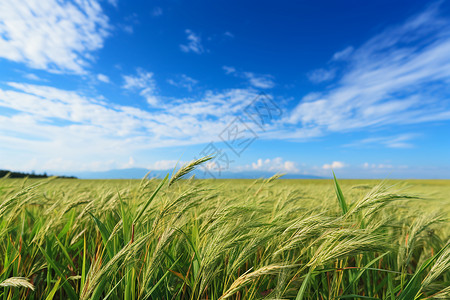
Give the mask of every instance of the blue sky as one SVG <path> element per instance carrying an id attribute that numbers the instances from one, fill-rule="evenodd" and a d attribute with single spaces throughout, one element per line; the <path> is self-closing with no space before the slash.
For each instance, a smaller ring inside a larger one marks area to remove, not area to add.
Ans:
<path id="1" fill-rule="evenodd" d="M 173 168 L 177 161 L 184 162 L 207 153 L 218 152 L 217 159 L 206 166 L 209 172 L 218 176 L 220 172 L 264 171 L 329 176 L 332 168 L 340 178 L 450 178 L 450 5 L 448 1 L 193 1 L 170 0 L 166 1 L 25 0 L 19 6 L 15 0 L 0 1 L 0 169 L 61 173 L 141 167 L 157 170 Z M 248 109 L 260 108 L 265 105 L 264 124 L 258 123 L 262 113 L 253 118 Z"/>

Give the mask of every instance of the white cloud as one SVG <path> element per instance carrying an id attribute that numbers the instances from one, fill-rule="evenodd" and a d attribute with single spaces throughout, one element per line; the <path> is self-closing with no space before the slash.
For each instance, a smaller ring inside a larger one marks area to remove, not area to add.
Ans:
<path id="1" fill-rule="evenodd" d="M 233 67 L 228 66 L 224 66 L 222 67 L 226 74 L 231 74 L 236 72 L 236 69 Z"/>
<path id="2" fill-rule="evenodd" d="M 173 169 L 177 166 L 179 167 L 183 165 L 186 162 L 174 160 L 159 160 L 150 165 L 149 168 L 151 170 L 169 170 Z"/>
<path id="3" fill-rule="evenodd" d="M 115 7 L 119 6 L 118 5 L 118 0 L 107 0 L 109 4 Z"/>
<path id="4" fill-rule="evenodd" d="M 182 44 L 180 45 L 180 49 L 184 52 L 188 53 L 189 52 L 193 52 L 197 54 L 201 54 L 205 51 L 203 47 L 200 35 L 199 35 L 195 33 L 191 30 L 186 28 L 185 32 L 187 36 L 188 43 L 186 44 Z"/>
<path id="5" fill-rule="evenodd" d="M 30 80 L 39 81 L 42 79 L 40 78 L 36 75 L 32 73 L 28 73 L 23 76 L 24 77 Z"/>
<path id="6" fill-rule="evenodd" d="M 242 171 L 246 170 L 257 171 L 277 172 L 286 173 L 292 174 L 299 173 L 299 170 L 296 163 L 292 161 L 287 161 L 280 157 L 277 157 L 272 159 L 259 159 L 255 162 L 245 166 L 239 166 L 234 168 L 238 171 Z"/>
<path id="7" fill-rule="evenodd" d="M 83 171 L 100 171 L 128 167 L 145 167 L 155 170 L 170 170 L 175 164 L 175 160 L 149 161 L 149 152 L 162 147 L 176 147 L 215 142 L 220 142 L 219 135 L 236 116 L 242 116 L 243 108 L 255 98 L 257 90 L 247 89 L 233 89 L 221 91 L 207 91 L 198 98 L 180 99 L 170 101 L 152 112 L 130 106 L 116 105 L 101 97 L 96 98 L 85 96 L 79 92 L 63 90 L 47 86 L 16 83 L 8 83 L 6 87 L 0 88 L 0 107 L 5 107 L 14 112 L 10 115 L 0 115 L 0 162 L 2 168 L 26 171 L 68 172 Z M 342 166 L 343 162 L 333 162 L 323 169 L 319 166 L 311 167 L 304 165 L 300 168 L 297 163 L 279 158 L 261 159 L 251 164 L 229 169 L 233 172 L 253 170 L 297 174 L 313 174 L 329 177 L 329 168 L 337 169 Z M 339 170 L 342 177 L 367 176 L 382 178 L 389 176 L 414 176 L 404 170 L 402 166 L 390 166 L 389 162 L 375 163 L 376 167 L 365 169 L 361 166 L 353 168 L 347 165 Z M 430 168 L 424 173 L 426 177 L 447 176 L 442 171 L 438 176 L 435 169 Z M 278 127 L 268 127 L 267 132 L 273 133 L 273 138 L 283 138 L 277 133 Z"/>
<path id="8" fill-rule="evenodd" d="M 346 164 L 343 168 L 337 169 L 333 168 L 338 179 L 351 178 L 383 179 L 406 178 L 448 178 L 449 173 L 447 169 L 440 169 L 434 166 L 414 166 L 414 168 L 404 164 L 395 164 L 388 161 L 382 162 L 366 162 L 352 165 Z M 320 176 L 328 177 L 332 176 L 330 168 L 325 169 L 313 168 L 307 172 Z"/>
<path id="9" fill-rule="evenodd" d="M 153 78 L 154 74 L 146 71 L 142 69 L 137 69 L 136 75 L 123 75 L 124 83 L 123 88 L 129 90 L 134 91 L 138 91 L 140 95 L 144 97 L 150 105 L 154 106 L 158 104 L 158 98 L 155 96 L 156 84 Z"/>
<path id="10" fill-rule="evenodd" d="M 300 133 L 306 128 L 315 128 L 321 132 L 358 130 L 362 128 L 409 124 L 450 119 L 450 99 L 448 98 L 450 77 L 450 20 L 439 18 L 438 6 L 432 6 L 424 12 L 395 27 L 390 28 L 380 33 L 352 52 L 347 59 L 348 63 L 341 77 L 334 86 L 318 95 L 315 93 L 314 100 L 300 102 L 284 121 L 301 128 L 296 132 Z"/>
<path id="11" fill-rule="evenodd" d="M 391 169 L 396 168 L 396 167 L 391 164 L 373 164 L 375 163 L 370 164 L 367 162 L 366 161 L 363 165 L 363 168 L 366 169 Z M 406 166 L 398 166 L 397 168 L 402 168 L 404 169 L 408 167 Z"/>
<path id="12" fill-rule="evenodd" d="M 409 141 L 419 136 L 416 134 L 399 134 L 401 135 L 394 136 L 376 137 L 372 137 L 364 139 L 346 145 L 344 146 L 351 147 L 358 147 L 378 145 L 382 145 L 389 148 L 412 148 L 413 144 Z"/>
<path id="13" fill-rule="evenodd" d="M 110 83 L 110 81 L 109 77 L 103 74 L 98 74 L 97 77 L 98 80 L 105 83 Z"/>
<path id="14" fill-rule="evenodd" d="M 351 55 L 354 50 L 355 49 L 351 46 L 349 46 L 342 50 L 335 53 L 333 56 L 332 60 L 336 60 L 334 61 L 341 60 L 346 60 Z"/>
<path id="15" fill-rule="evenodd" d="M 236 116 L 242 114 L 242 109 L 256 97 L 257 91 L 250 89 L 234 89 L 218 92 L 208 91 L 197 98 L 181 99 L 169 101 L 151 112 L 134 107 L 113 104 L 102 97 L 92 98 L 75 91 L 68 91 L 47 86 L 18 83 L 8 83 L 6 88 L 0 88 L 0 107 L 10 108 L 14 114 L 0 116 L 0 166 L 23 170 L 30 168 L 43 170 L 43 166 L 50 166 L 49 171 L 60 171 L 103 170 L 113 168 L 122 168 L 130 156 L 137 160 L 135 153 L 156 148 L 199 144 L 220 141 L 219 135 Z M 125 82 L 127 88 L 141 90 L 147 86 L 147 80 L 131 79 Z M 149 165 L 142 157 L 138 159 L 140 166 Z"/>
<path id="16" fill-rule="evenodd" d="M 189 91 L 192 91 L 193 87 L 198 84 L 198 81 L 184 74 L 183 74 L 174 79 L 169 79 L 167 82 L 172 85 L 177 87 L 181 87 L 185 88 Z"/>
<path id="17" fill-rule="evenodd" d="M 244 71 L 243 76 L 248 79 L 250 84 L 255 87 L 257 88 L 268 89 L 272 88 L 276 85 L 274 81 L 273 76 L 265 74 L 257 74 L 250 72 L 245 72 Z"/>
<path id="18" fill-rule="evenodd" d="M 269 89 L 274 87 L 275 85 L 274 77 L 272 75 L 266 74 L 258 74 L 251 72 L 238 72 L 235 67 L 227 66 L 222 66 L 223 69 L 227 75 L 231 74 L 236 77 L 242 78 L 247 80 L 251 86 L 258 88 L 265 89 Z"/>
<path id="19" fill-rule="evenodd" d="M 78 1 L 74 3 L 65 1 L 50 0 L 36 1 L 29 0 L 18 2 L 13 0 L 0 1 L 0 57 L 19 63 L 23 63 L 32 68 L 46 70 L 52 72 L 65 72 L 82 74 L 94 59 L 91 53 L 103 47 L 104 40 L 109 34 L 110 27 L 108 17 L 104 14 L 100 5 L 97 1 L 93 0 Z"/>
<path id="20" fill-rule="evenodd" d="M 340 169 L 346 166 L 345 165 L 343 162 L 335 161 L 330 164 L 324 164 L 322 167 L 322 169 L 326 170 L 333 169 Z"/>
<path id="21" fill-rule="evenodd" d="M 334 79 L 336 72 L 336 70 L 334 69 L 326 70 L 328 69 L 317 69 L 307 74 L 309 80 L 313 82 L 314 83 L 319 83 L 332 80 L 333 79 Z"/>
<path id="22" fill-rule="evenodd" d="M 133 156 L 130 156 L 127 163 L 121 166 L 120 168 L 123 169 L 135 167 L 135 160 Z"/>

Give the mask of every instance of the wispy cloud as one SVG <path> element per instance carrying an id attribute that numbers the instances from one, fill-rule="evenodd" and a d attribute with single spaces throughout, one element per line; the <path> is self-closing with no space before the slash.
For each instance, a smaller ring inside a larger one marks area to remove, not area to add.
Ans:
<path id="1" fill-rule="evenodd" d="M 265 89 L 269 89 L 274 87 L 275 85 L 274 77 L 272 75 L 266 74 L 259 74 L 251 72 L 242 72 L 231 66 L 222 66 L 223 69 L 227 75 L 231 75 L 245 79 L 249 82 L 250 85 L 256 88 Z"/>
<path id="2" fill-rule="evenodd" d="M 353 53 L 354 49 L 352 46 L 349 46 L 344 49 L 335 53 L 332 58 L 332 60 L 336 61 L 341 60 L 345 60 L 350 57 L 351 54 Z"/>
<path id="3" fill-rule="evenodd" d="M 335 161 L 330 164 L 324 164 L 322 167 L 322 169 L 326 170 L 335 169 L 340 169 L 346 166 L 345 165 L 343 162 L 337 161 Z"/>
<path id="4" fill-rule="evenodd" d="M 400 134 L 402 135 L 395 136 L 373 137 L 368 138 L 364 139 L 345 145 L 345 146 L 350 147 L 363 147 L 368 146 L 381 145 L 390 148 L 412 148 L 413 146 L 411 140 L 417 137 L 417 134 Z"/>
<path id="5" fill-rule="evenodd" d="M 158 105 L 158 98 L 155 96 L 156 84 L 153 78 L 154 74 L 146 71 L 140 68 L 137 71 L 136 75 L 123 75 L 124 83 L 123 88 L 129 90 L 134 91 L 138 91 L 140 95 L 144 97 L 150 105 Z"/>
<path id="6" fill-rule="evenodd" d="M 322 132 L 355 130 L 369 127 L 418 123 L 450 119 L 450 99 L 448 99 L 450 75 L 450 20 L 439 17 L 439 7 L 434 5 L 400 25 L 388 29 L 373 37 L 364 44 L 350 53 L 342 77 L 328 90 L 314 95 L 309 101 L 301 101 L 286 119 L 287 122 L 303 128 L 296 132 L 300 132 L 306 128 L 317 128 Z"/>
<path id="7" fill-rule="evenodd" d="M 329 81 L 335 78 L 336 72 L 336 70 L 334 69 L 328 69 L 330 70 L 324 69 L 317 69 L 307 74 L 308 77 L 310 81 L 311 81 L 314 83 L 319 83 L 327 81 Z"/>
<path id="8" fill-rule="evenodd" d="M 365 169 L 391 169 L 395 168 L 395 166 L 391 164 L 378 164 L 365 162 L 362 166 Z M 397 168 L 407 168 L 407 166 L 397 166 Z"/>
<path id="9" fill-rule="evenodd" d="M 38 76 L 32 73 L 29 73 L 25 74 L 22 76 L 30 80 L 39 81 L 41 80 Z"/>
<path id="10" fill-rule="evenodd" d="M 257 95 L 257 91 L 249 89 L 233 89 L 216 92 L 208 91 L 196 98 L 174 100 L 158 107 L 157 111 L 151 112 L 131 106 L 114 105 L 102 97 L 89 97 L 75 91 L 69 91 L 47 86 L 18 83 L 8 83 L 7 88 L 0 88 L 0 107 L 10 108 L 13 113 L 0 116 L 0 138 L 1 148 L 0 163 L 3 167 L 12 166 L 16 169 L 36 168 L 41 169 L 45 166 L 50 170 L 99 170 L 120 167 L 128 162 L 129 156 L 139 151 L 164 147 L 191 145 L 220 140 L 219 134 Z M 129 76 L 125 81 L 124 87 L 142 92 L 146 90 L 152 77 L 147 72 L 141 71 L 141 76 Z M 13 160 L 9 154 L 16 153 Z"/>
<path id="11" fill-rule="evenodd" d="M 224 66 L 222 67 L 226 74 L 232 74 L 236 72 L 237 71 L 236 68 L 229 66 Z"/>
<path id="12" fill-rule="evenodd" d="M 273 76 L 265 74 L 257 74 L 250 72 L 244 72 L 243 75 L 248 80 L 251 85 L 257 88 L 268 89 L 272 88 L 276 85 L 274 81 Z"/>
<path id="13" fill-rule="evenodd" d="M 172 160 L 158 160 L 150 165 L 148 168 L 151 170 L 169 170 L 174 169 L 176 166 L 180 166 L 187 162 L 182 161 Z"/>
<path id="14" fill-rule="evenodd" d="M 171 79 L 167 80 L 168 83 L 172 85 L 177 87 L 181 87 L 185 88 L 189 91 L 192 91 L 193 87 L 198 84 L 198 80 L 196 80 L 184 74 L 181 75 L 174 79 Z"/>
<path id="15" fill-rule="evenodd" d="M 171 168 L 176 162 L 172 160 L 165 160 L 154 162 L 145 159 L 138 154 L 157 148 L 194 145 L 220 141 L 219 135 L 228 124 L 238 116 L 242 116 L 242 111 L 259 93 L 254 89 L 233 89 L 218 91 L 207 91 L 199 96 L 186 99 L 174 99 L 151 112 L 136 107 L 112 104 L 103 97 L 89 97 L 80 92 L 63 90 L 48 86 L 17 83 L 8 83 L 6 87 L 0 88 L 0 106 L 11 110 L 10 114 L 0 116 L 0 165 L 4 168 L 20 170 L 45 170 L 49 172 L 80 171 L 101 171 L 111 169 L 129 167 L 145 167 L 156 170 Z M 339 160 L 319 166 L 301 166 L 296 162 L 279 158 L 261 158 L 247 165 L 232 167 L 229 171 L 263 171 L 330 176 L 330 168 L 340 171 L 339 176 L 351 177 L 356 175 L 380 177 L 392 172 L 396 176 L 411 176 L 403 167 L 394 165 L 390 168 L 391 163 L 383 161 L 377 162 L 369 162 L 366 167 L 362 162 L 357 166 L 348 165 Z M 274 138 L 281 138 L 277 132 L 279 124 L 275 124 L 266 130 L 275 134 Z M 424 170 L 427 177 L 437 176 L 434 169 Z M 138 81 L 129 81 L 130 87 L 143 87 Z"/>
<path id="16" fill-rule="evenodd" d="M 277 173 L 277 172 L 284 173 L 295 174 L 300 173 L 296 162 L 285 160 L 281 157 L 277 157 L 272 159 L 267 158 L 266 160 L 261 158 L 254 162 L 248 165 L 238 166 L 234 168 L 234 171 L 261 171 Z"/>
<path id="17" fill-rule="evenodd" d="M 46 70 L 52 72 L 63 72 L 84 74 L 94 58 L 92 53 L 103 47 L 104 40 L 109 34 L 110 27 L 108 18 L 103 12 L 99 3 L 94 0 L 79 1 L 75 3 L 54 0 L 38 1 L 21 1 L 20 5 L 16 0 L 6 0 L 0 2 L 0 56 L 9 60 L 25 64 L 32 68 Z"/>
<path id="18" fill-rule="evenodd" d="M 109 4 L 115 7 L 119 6 L 118 5 L 118 0 L 107 0 Z"/>
<path id="19" fill-rule="evenodd" d="M 98 74 L 97 77 L 98 80 L 105 83 L 110 83 L 110 81 L 109 77 L 103 74 Z"/>
<path id="20" fill-rule="evenodd" d="M 195 33 L 191 30 L 186 28 L 185 32 L 187 36 L 188 43 L 186 44 L 181 44 L 180 47 L 181 51 L 188 53 L 189 52 L 193 52 L 197 54 L 201 54 L 205 52 L 200 35 Z"/>

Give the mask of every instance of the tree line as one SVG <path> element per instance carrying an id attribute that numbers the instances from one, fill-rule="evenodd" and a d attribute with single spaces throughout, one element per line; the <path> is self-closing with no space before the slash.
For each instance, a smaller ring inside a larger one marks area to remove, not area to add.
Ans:
<path id="1" fill-rule="evenodd" d="M 33 172 L 29 173 L 23 172 L 17 172 L 6 170 L 0 170 L 0 178 L 7 176 L 10 178 L 26 178 L 24 177 L 33 178 L 47 178 L 52 176 L 50 174 L 50 176 L 45 172 L 42 174 L 36 174 Z M 66 178 L 71 179 L 75 179 L 78 177 L 72 176 L 56 176 L 59 178 Z"/>

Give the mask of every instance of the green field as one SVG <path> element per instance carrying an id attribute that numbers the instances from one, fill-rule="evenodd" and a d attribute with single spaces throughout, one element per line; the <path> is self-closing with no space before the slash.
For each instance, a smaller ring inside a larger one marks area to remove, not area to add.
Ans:
<path id="1" fill-rule="evenodd" d="M 0 297 L 6 299 L 300 299 L 450 299 L 450 247 L 449 243 L 450 181 L 440 180 L 379 181 L 375 180 L 340 180 L 337 191 L 333 180 L 204 180 L 186 179 L 180 180 L 176 174 L 171 180 L 76 180 L 62 179 L 40 180 L 0 179 Z"/>

